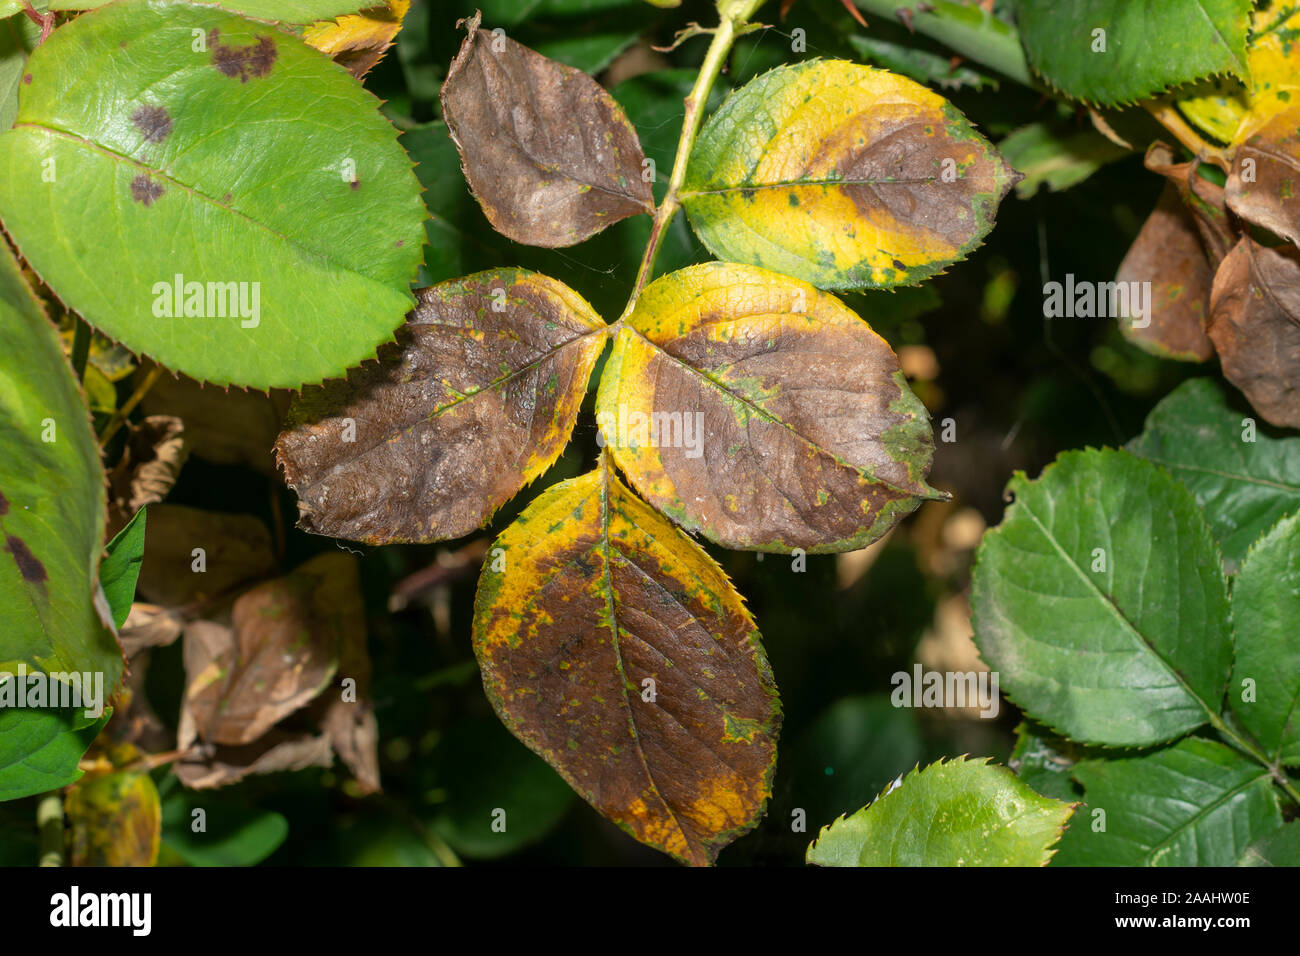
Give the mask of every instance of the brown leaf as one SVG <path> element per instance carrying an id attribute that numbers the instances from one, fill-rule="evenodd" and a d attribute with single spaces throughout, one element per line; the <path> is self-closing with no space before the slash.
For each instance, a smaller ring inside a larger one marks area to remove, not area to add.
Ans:
<path id="1" fill-rule="evenodd" d="M 643 177 L 644 153 L 622 109 L 610 94 L 584 73 L 544 57 L 506 37 L 503 31 L 479 30 L 480 14 L 467 21 L 468 34 L 440 92 L 444 115 L 461 157 L 467 180 L 493 226 L 508 238 L 534 246 L 559 247 L 576 244 L 627 216 L 654 211 L 650 182 Z"/>
<path id="2" fill-rule="evenodd" d="M 1120 266 L 1116 279 L 1118 283 L 1151 282 L 1151 292 L 1145 326 L 1141 327 L 1127 317 L 1121 317 L 1120 329 L 1128 340 L 1155 355 L 1190 361 L 1207 361 L 1214 356 L 1214 347 L 1205 331 L 1213 274 L 1205 253 L 1195 219 L 1181 201 L 1177 186 L 1167 181 L 1161 197 Z"/>
<path id="3" fill-rule="evenodd" d="M 1172 148 L 1163 142 L 1153 142 L 1143 159 L 1147 168 L 1164 176 L 1175 185 L 1184 204 L 1193 215 L 1211 265 L 1216 267 L 1237 241 L 1237 233 L 1229 219 L 1226 204 L 1224 188 L 1197 174 L 1198 161 L 1177 162 Z"/>
<path id="4" fill-rule="evenodd" d="M 252 775 L 299 770 L 313 766 L 329 767 L 333 762 L 334 756 L 327 736 L 323 734 L 297 733 L 274 729 L 254 743 L 237 747 L 196 746 L 195 753 L 174 764 L 174 771 L 183 785 L 193 789 L 205 789 L 231 785 Z"/>
<path id="5" fill-rule="evenodd" d="M 183 617 L 174 610 L 151 604 L 137 602 L 132 604 L 126 620 L 119 634 L 119 640 L 127 657 L 131 658 L 141 651 L 153 647 L 170 645 L 181 635 L 184 625 Z"/>
<path id="6" fill-rule="evenodd" d="M 1291 246 L 1268 248 L 1245 236 L 1222 263 L 1215 278 L 1211 297 L 1209 333 L 1220 355 L 1224 376 L 1245 394 L 1257 412 L 1274 426 L 1300 428 L 1300 252 Z"/>
<path id="7" fill-rule="evenodd" d="M 164 374 L 159 377 L 141 403 L 147 415 L 173 415 L 183 421 L 187 441 L 191 454 L 217 464 L 244 465 L 266 475 L 275 475 L 275 464 L 271 451 L 284 413 L 291 399 L 291 393 L 285 390 L 273 390 L 268 394 L 237 389 L 227 390 L 211 385 L 205 386 L 187 377 Z M 152 366 L 147 366 L 141 373 L 147 373 Z"/>
<path id="8" fill-rule="evenodd" d="M 347 635 L 365 634 L 355 559 L 341 552 L 327 552 L 313 559 L 286 577 L 267 582 L 242 595 L 233 606 L 231 628 L 203 620 L 188 625 L 185 634 L 185 663 L 187 686 L 184 703 L 198 739 L 216 744 L 243 745 L 254 741 L 282 719 L 317 698 L 336 672 L 339 651 Z"/>
<path id="9" fill-rule="evenodd" d="M 261 520 L 252 516 L 224 514 L 164 503 L 152 506 L 148 514 L 145 551 L 138 582 L 138 591 L 147 601 L 172 608 L 224 594 L 238 585 L 272 576 L 277 567 L 268 530 Z M 195 549 L 202 549 L 202 555 L 195 555 Z"/>
<path id="10" fill-rule="evenodd" d="M 754 622 L 723 572 L 706 553 L 617 480 L 604 460 L 595 472 L 548 487 L 497 540 L 505 565 L 485 564 L 475 608 L 474 643 L 488 697 L 507 727 L 558 771 L 583 798 L 638 839 L 692 865 L 711 863 L 720 849 L 757 823 L 770 791 L 780 713 L 776 689 Z"/>
<path id="11" fill-rule="evenodd" d="M 300 495 L 300 527 L 307 531 L 379 544 L 457 538 L 483 525 L 500 506 L 554 463 L 568 441 L 594 364 L 604 346 L 605 326 L 581 297 L 556 280 L 522 270 L 504 269 L 480 273 L 417 292 L 419 303 L 398 335 L 399 344 L 381 349 L 380 359 L 353 371 L 346 379 L 306 388 L 292 408 L 275 449 L 287 482 Z"/>
<path id="12" fill-rule="evenodd" d="M 132 427 L 121 459 L 109 474 L 110 505 L 108 537 L 115 535 L 140 508 L 162 501 L 172 489 L 189 452 L 182 420 L 174 416 L 156 415 L 147 417 Z"/>
<path id="13" fill-rule="evenodd" d="M 1237 148 L 1227 182 L 1226 192 L 1228 205 L 1241 217 L 1295 243 L 1300 243 L 1300 104 L 1277 114 Z"/>
<path id="14" fill-rule="evenodd" d="M 350 769 L 363 795 L 380 790 L 378 755 L 378 727 L 370 694 L 371 669 L 363 618 L 359 627 L 349 629 L 343 634 L 337 676 L 333 687 L 322 696 L 326 703 L 321 723 L 334 751 Z"/>

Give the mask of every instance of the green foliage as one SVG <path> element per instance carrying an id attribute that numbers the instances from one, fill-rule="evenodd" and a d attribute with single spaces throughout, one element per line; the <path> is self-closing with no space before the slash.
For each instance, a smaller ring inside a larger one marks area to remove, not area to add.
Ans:
<path id="1" fill-rule="evenodd" d="M 1073 809 L 1071 805 L 1039 795 L 1008 770 L 980 760 L 959 758 L 914 771 L 897 782 L 868 806 L 825 827 L 807 852 L 808 862 L 824 866 L 1043 866 L 1051 859 L 1053 847 Z"/>
<path id="2" fill-rule="evenodd" d="M 120 629 L 128 616 L 134 596 L 145 547 L 146 509 L 141 509 L 109 543 L 100 570 L 100 583 L 112 612 L 115 627 Z"/>
<path id="3" fill-rule="evenodd" d="M 13 800 L 60 788 L 78 780 L 83 775 L 77 765 L 89 746 L 110 718 L 111 708 L 97 718 L 87 717 L 83 709 L 41 709 L 0 707 L 0 801 Z"/>

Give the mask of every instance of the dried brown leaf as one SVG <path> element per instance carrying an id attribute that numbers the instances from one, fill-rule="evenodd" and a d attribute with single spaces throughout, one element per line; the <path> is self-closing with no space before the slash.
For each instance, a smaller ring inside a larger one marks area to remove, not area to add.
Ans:
<path id="1" fill-rule="evenodd" d="M 147 417 L 131 428 L 124 451 L 118 463 L 109 474 L 110 508 L 107 536 L 115 535 L 140 508 L 160 502 L 169 494 L 189 453 L 183 422 L 175 416 L 157 415 Z"/>
<path id="2" fill-rule="evenodd" d="M 440 91 L 444 117 L 461 156 L 466 178 L 491 224 L 508 238 L 531 245 L 553 247 L 572 246 L 627 216 L 654 211 L 650 180 L 642 175 L 645 158 L 635 132 L 618 103 L 587 74 L 547 58 L 505 36 L 503 31 L 479 30 L 480 14 L 466 22 L 468 33 Z"/>
<path id="3" fill-rule="evenodd" d="M 345 379 L 306 389 L 292 408 L 275 447 L 288 484 L 299 494 L 301 529 L 376 544 L 457 538 L 483 525 L 499 507 L 553 464 L 568 442 L 593 366 L 603 347 L 606 327 L 581 297 L 556 280 L 522 270 L 504 269 L 480 273 L 417 292 L 419 303 L 398 335 L 399 344 L 381 349 L 380 359 L 355 370 Z"/>
<path id="4" fill-rule="evenodd" d="M 151 506 L 148 515 L 145 552 L 138 582 L 138 593 L 150 602 L 172 608 L 224 594 L 239 585 L 273 576 L 277 567 L 268 530 L 261 520 L 252 516 L 224 514 L 164 503 Z"/>
<path id="5" fill-rule="evenodd" d="M 1234 156 L 1226 188 L 1227 201 L 1232 210 L 1243 218 L 1295 243 L 1300 243 L 1300 104 L 1278 113 L 1239 146 Z"/>
<path id="6" fill-rule="evenodd" d="M 1148 148 L 1144 161 L 1147 168 L 1164 176 L 1175 185 L 1184 204 L 1193 215 L 1211 265 L 1216 267 L 1237 241 L 1237 233 L 1228 215 L 1224 188 L 1197 174 L 1198 161 L 1177 162 L 1172 148 L 1163 142 L 1155 142 Z"/>
<path id="7" fill-rule="evenodd" d="M 1220 355 L 1224 376 L 1243 392 L 1257 412 L 1269 423 L 1283 427 L 1300 428 L 1300 254 L 1293 245 L 1270 249 L 1244 236 L 1223 262 L 1216 274 L 1211 295 L 1209 334 Z"/>

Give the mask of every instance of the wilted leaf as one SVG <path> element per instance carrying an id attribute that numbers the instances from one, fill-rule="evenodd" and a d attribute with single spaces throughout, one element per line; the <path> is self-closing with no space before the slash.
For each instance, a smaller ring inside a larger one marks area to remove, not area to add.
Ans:
<path id="1" fill-rule="evenodd" d="M 6 356 L 6 372 L 0 388 L 0 607 L 0 671 L 16 672 L 21 662 L 31 670 L 102 672 L 106 690 L 111 693 L 121 677 L 123 661 L 97 581 L 104 528 L 105 500 L 103 471 L 87 408 L 55 332 L 23 278 L 7 245 L 0 241 L 0 355 Z"/>
<path id="2" fill-rule="evenodd" d="M 154 866 L 160 846 L 161 810 L 157 789 L 147 772 L 114 771 L 87 777 L 70 789 L 66 798 L 65 807 L 70 829 L 70 862 L 72 866 L 120 867 L 127 866 Z"/>
<path id="3" fill-rule="evenodd" d="M 1277 830 L 1260 838 L 1248 846 L 1238 861 L 1238 866 L 1300 866 L 1300 821 L 1295 821 L 1283 825 Z"/>
<path id="4" fill-rule="evenodd" d="M 1153 142 L 1145 155 L 1144 163 L 1148 169 L 1166 177 L 1178 190 L 1184 205 L 1193 215 L 1211 265 L 1216 267 L 1237 241 L 1237 230 L 1234 223 L 1230 221 L 1223 187 L 1202 176 L 1198 170 L 1202 165 L 1196 160 L 1177 162 L 1173 149 L 1163 142 Z"/>
<path id="5" fill-rule="evenodd" d="M 333 22 L 323 22 L 307 27 L 302 36 L 304 42 L 331 57 L 358 79 L 363 78 L 379 61 L 392 44 L 410 7 L 410 0 L 386 0 L 386 2 L 339 18 Z"/>
<path id="6" fill-rule="evenodd" d="M 1252 0 L 1156 0 L 1147 3 L 1128 0 L 1017 0 L 1017 24 L 1032 68 L 1053 86 L 1072 98 L 1108 105 L 1133 102 L 1215 73 L 1247 76 L 1246 39 Z"/>
<path id="7" fill-rule="evenodd" d="M 1078 742 L 1137 747 L 1169 740 L 1201 725 L 1218 713 L 1231 661 L 1226 584 L 1216 544 L 1190 492 L 1166 471 L 1124 452 L 1087 450 L 1062 454 L 1034 482 L 1018 471 L 1007 487 L 1014 499 L 1000 525 L 986 534 L 977 554 L 972 586 L 974 640 L 990 669 L 999 673 L 1005 694 L 1036 720 Z"/>
<path id="8" fill-rule="evenodd" d="M 111 337 L 197 379 L 265 388 L 318 381 L 375 354 L 412 303 L 408 287 L 422 256 L 424 208 L 410 163 L 371 94 L 288 33 L 207 6 L 155 0 L 105 5 L 60 27 L 31 55 L 21 90 L 17 126 L 0 135 L 0 218 L 27 260 L 69 306 Z"/>
<path id="9" fill-rule="evenodd" d="M 337 677 L 333 686 L 322 695 L 323 710 L 321 726 L 329 739 L 333 750 L 351 771 L 361 793 L 373 793 L 380 789 L 378 751 L 379 731 L 370 690 L 371 680 L 371 665 L 367 648 L 364 616 L 357 614 L 354 626 L 350 626 L 341 634 Z M 352 681 L 351 685 L 343 687 L 343 681 Z"/>
<path id="10" fill-rule="evenodd" d="M 189 454 L 188 436 L 183 421 L 171 416 L 151 416 L 130 427 L 128 438 L 121 457 L 108 476 L 111 499 L 108 526 L 110 533 L 116 534 L 145 506 L 160 502 L 170 493 Z"/>
<path id="11" fill-rule="evenodd" d="M 1300 436 L 1278 437 L 1229 405 L 1223 388 L 1217 380 L 1205 378 L 1185 382 L 1163 399 L 1149 415 L 1143 432 L 1126 446 L 1128 450 L 1169 470 L 1191 490 L 1222 548 L 1224 561 L 1232 571 L 1253 543 L 1286 514 L 1300 510 Z"/>
<path id="12" fill-rule="evenodd" d="M 174 611 L 155 605 L 137 602 L 133 604 L 120 633 L 120 639 L 128 660 L 141 651 L 151 647 L 170 645 L 181 635 L 184 625 L 183 617 Z"/>
<path id="13" fill-rule="evenodd" d="M 138 511 L 122 530 L 107 544 L 106 555 L 100 567 L 100 583 L 112 613 L 115 627 L 121 629 L 130 612 L 134 597 L 145 545 L 146 511 Z"/>
<path id="14" fill-rule="evenodd" d="M 1167 358 L 1202 362 L 1214 357 L 1214 346 L 1205 331 L 1213 275 L 1193 216 L 1182 203 L 1176 186 L 1167 182 L 1160 199 L 1120 265 L 1116 278 L 1117 283 L 1149 283 L 1150 293 L 1146 304 L 1147 313 L 1141 320 L 1132 315 L 1120 316 L 1119 327 L 1126 339 L 1153 354 Z"/>
<path id="15" fill-rule="evenodd" d="M 752 619 L 723 572 L 702 550 L 621 484 L 605 462 L 595 472 L 551 486 L 494 543 L 501 561 L 485 563 L 475 607 L 474 644 L 489 699 L 511 732 L 550 763 L 586 800 L 636 838 L 689 864 L 709 864 L 723 846 L 755 825 L 769 796 L 780 710 L 776 689 Z"/>
<path id="16" fill-rule="evenodd" d="M 989 764 L 987 759 L 958 758 L 911 772 L 864 808 L 823 828 L 807 853 L 807 862 L 823 866 L 1042 866 L 1046 865 L 1073 809 L 1071 805 L 1035 793 L 1006 768 Z"/>
<path id="17" fill-rule="evenodd" d="M 717 258 L 760 266 L 798 277 L 824 288 L 887 287 L 916 284 L 968 255 L 992 228 L 997 205 L 1019 177 L 948 101 L 913 81 L 882 70 L 841 61 L 812 61 L 773 69 L 731 95 L 703 127 L 691 157 L 681 197 L 695 231 Z"/>
<path id="18" fill-rule="evenodd" d="M 245 466 L 267 475 L 275 474 L 276 468 L 272 449 L 284 415 L 291 401 L 292 393 L 284 390 L 272 390 L 269 394 L 235 389 L 231 390 L 202 385 L 191 378 L 166 373 L 158 377 L 142 401 L 142 407 L 148 417 L 167 416 L 181 419 L 188 453 L 216 464 Z"/>
<path id="19" fill-rule="evenodd" d="M 140 594 L 153 603 L 174 607 L 223 595 L 239 585 L 272 576 L 277 568 L 269 532 L 261 520 L 252 516 L 217 513 L 176 505 L 161 504 L 150 507 L 146 538 L 145 555 L 138 582 Z"/>
<path id="20" fill-rule="evenodd" d="M 1281 817 L 1267 769 L 1221 744 L 1197 738 L 1189 738 L 1145 756 L 1083 761 L 1076 765 L 1073 773 L 1084 784 L 1086 806 L 1078 809 L 1080 824 L 1070 827 L 1062 841 L 1056 864 L 1067 866 L 1232 866 L 1250 843 L 1281 826 Z M 1105 828 L 1095 829 L 1089 825 L 1093 808 L 1105 810 Z"/>
<path id="21" fill-rule="evenodd" d="M 629 216 L 653 210 L 650 182 L 643 175 L 643 155 L 635 133 L 616 101 L 585 73 L 548 59 L 510 39 L 501 31 L 480 30 L 477 14 L 466 23 L 467 36 L 441 90 L 443 112 L 462 159 L 467 180 L 493 226 L 509 238 L 532 245 L 552 247 L 570 246 Z"/>
<path id="22" fill-rule="evenodd" d="M 85 717 L 84 709 L 41 709 L 0 706 L 0 802 L 17 799 L 61 788 L 78 780 L 82 775 L 77 763 L 111 717 L 111 708 L 98 718 Z"/>
<path id="23" fill-rule="evenodd" d="M 1227 700 L 1244 728 L 1252 734 L 1272 762 L 1293 765 L 1300 764 L 1300 647 L 1295 638 L 1300 615 L 1300 512 L 1279 522 L 1251 548 L 1232 584 L 1232 613 L 1236 652 Z"/>
<path id="24" fill-rule="evenodd" d="M 501 505 L 551 466 L 567 444 L 595 362 L 605 343 L 605 325 L 580 296 L 558 281 L 522 270 L 501 268 L 423 289 L 396 346 L 383 349 L 379 361 L 354 370 L 346 380 L 306 389 L 292 407 L 276 449 L 287 483 L 300 495 L 300 527 L 311 532 L 379 544 L 456 538 L 484 525 Z"/>
<path id="25" fill-rule="evenodd" d="M 1219 266 L 1212 289 L 1208 332 L 1220 356 L 1224 376 L 1244 394 L 1258 413 L 1271 424 L 1291 428 L 1300 427 L 1300 254 L 1294 246 L 1267 248 L 1245 235 Z"/>
<path id="26" fill-rule="evenodd" d="M 1234 156 L 1226 187 L 1227 204 L 1240 217 L 1300 244 L 1300 104 L 1274 116 L 1238 147 Z"/>
<path id="27" fill-rule="evenodd" d="M 874 541 L 924 499 L 943 497 L 924 482 L 934 450 L 927 412 L 908 387 L 890 346 L 837 299 L 800 281 L 750 266 L 709 262 L 673 273 L 647 286 L 617 338 L 601 382 L 596 409 L 603 438 L 635 489 L 680 524 L 724 546 L 749 550 L 822 552 L 854 550 Z"/>
<path id="28" fill-rule="evenodd" d="M 183 749 L 194 747 L 190 755 L 174 764 L 174 770 L 179 780 L 190 789 L 207 789 L 231 785 L 254 775 L 301 770 L 310 767 L 329 767 L 335 761 L 328 735 L 273 729 L 253 743 L 238 747 L 205 745 L 194 746 L 194 738 L 184 736 L 185 726 L 182 722 L 178 745 Z"/>
<path id="29" fill-rule="evenodd" d="M 186 627 L 185 658 L 187 683 L 184 710 L 197 738 L 205 742 L 236 746 L 254 742 L 281 719 L 315 699 L 330 682 L 337 669 L 339 651 L 347 635 L 365 631 L 355 559 L 341 552 L 324 552 L 286 577 L 267 582 L 243 594 L 233 605 L 231 628 L 200 620 Z"/>

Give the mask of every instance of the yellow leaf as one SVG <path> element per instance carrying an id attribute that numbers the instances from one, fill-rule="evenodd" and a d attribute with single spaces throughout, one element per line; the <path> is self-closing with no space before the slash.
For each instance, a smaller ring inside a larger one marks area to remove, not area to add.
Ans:
<path id="1" fill-rule="evenodd" d="M 410 7 L 410 0 L 387 0 L 386 4 L 309 26 L 304 30 L 303 40 L 309 45 L 328 55 L 360 80 L 376 65 L 393 42 Z"/>

